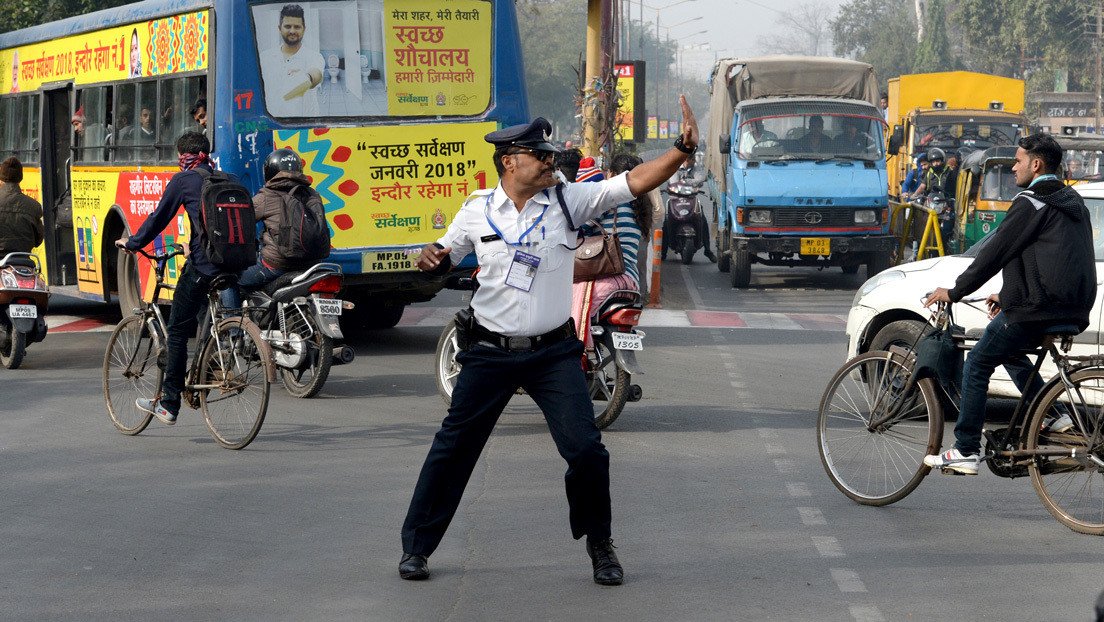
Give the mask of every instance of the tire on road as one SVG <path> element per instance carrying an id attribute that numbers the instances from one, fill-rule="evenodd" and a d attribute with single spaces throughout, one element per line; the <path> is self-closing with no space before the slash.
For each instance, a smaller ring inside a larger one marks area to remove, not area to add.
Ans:
<path id="1" fill-rule="evenodd" d="M 868 351 L 888 351 L 890 347 L 895 345 L 911 349 L 917 342 L 921 334 L 927 332 L 928 326 L 926 322 L 916 319 L 906 319 L 892 322 L 880 329 L 871 339 Z"/>
<path id="2" fill-rule="evenodd" d="M 750 285 L 751 277 L 751 260 L 750 253 L 746 250 L 733 249 L 731 256 L 730 279 L 732 288 L 746 288 Z"/>

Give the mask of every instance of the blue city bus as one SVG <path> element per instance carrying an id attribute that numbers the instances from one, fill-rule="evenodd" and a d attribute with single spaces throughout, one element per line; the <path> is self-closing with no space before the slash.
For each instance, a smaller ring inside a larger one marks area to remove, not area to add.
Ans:
<path id="1" fill-rule="evenodd" d="M 431 299 L 444 281 L 420 274 L 413 265 L 413 253 L 441 235 L 469 192 L 498 183 L 484 133 L 527 120 L 528 110 L 514 0 L 312 0 L 308 2 L 217 0 L 149 0 L 0 35 L 0 153 L 17 155 L 25 164 L 24 191 L 42 201 L 48 238 L 37 251 L 54 289 L 105 302 L 117 296 L 124 313 L 152 294 L 152 267 L 114 249 L 112 241 L 135 231 L 156 205 L 164 185 L 177 169 L 176 139 L 187 130 L 204 131 L 213 143 L 211 158 L 254 192 L 263 184 L 262 161 L 275 148 L 290 147 L 302 156 L 306 173 L 323 198 L 332 234 L 331 260 L 343 266 L 347 298 L 357 302 L 359 322 L 376 327 L 395 326 L 407 304 Z M 157 248 L 187 238 L 191 227 L 182 210 L 176 221 L 152 245 Z"/>

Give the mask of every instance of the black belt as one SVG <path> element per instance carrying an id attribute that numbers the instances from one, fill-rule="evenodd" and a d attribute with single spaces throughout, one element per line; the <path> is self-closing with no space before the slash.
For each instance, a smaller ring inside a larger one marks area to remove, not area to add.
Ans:
<path id="1" fill-rule="evenodd" d="M 574 321 L 570 319 L 562 325 L 548 332 L 538 336 L 526 337 L 508 336 L 493 332 L 477 324 L 473 328 L 473 341 L 485 343 L 504 350 L 521 352 L 526 351 L 533 351 L 575 336 Z"/>

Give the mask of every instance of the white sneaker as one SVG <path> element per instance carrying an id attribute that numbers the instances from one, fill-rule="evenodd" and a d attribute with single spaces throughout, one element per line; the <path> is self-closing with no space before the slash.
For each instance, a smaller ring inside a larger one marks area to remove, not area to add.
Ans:
<path id="1" fill-rule="evenodd" d="M 977 475 L 980 463 L 980 458 L 979 454 L 963 455 L 957 448 L 953 448 L 941 454 L 924 456 L 923 463 L 927 466 L 934 468 L 940 468 L 943 472 L 964 475 Z"/>
<path id="2" fill-rule="evenodd" d="M 1043 427 L 1044 431 L 1055 433 L 1064 433 L 1070 430 L 1075 426 L 1071 418 L 1068 414 L 1063 414 L 1062 416 L 1055 418 L 1049 418 L 1044 422 Z"/>
<path id="3" fill-rule="evenodd" d="M 174 425 L 176 421 L 177 416 L 166 409 L 157 401 L 147 398 L 138 398 L 135 405 L 141 410 L 154 415 L 158 420 L 167 425 Z"/>

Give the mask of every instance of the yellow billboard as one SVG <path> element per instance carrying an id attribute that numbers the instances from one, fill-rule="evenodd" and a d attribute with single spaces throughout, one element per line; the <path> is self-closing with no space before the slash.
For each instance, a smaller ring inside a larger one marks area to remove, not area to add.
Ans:
<path id="1" fill-rule="evenodd" d="M 658 121 L 656 116 L 648 116 L 648 126 L 647 135 L 649 139 L 659 139 Z"/>
<path id="2" fill-rule="evenodd" d="M 352 128 L 328 128 L 276 131 L 274 137 L 275 148 L 291 148 L 304 158 L 304 171 L 322 197 L 332 232 L 331 243 L 337 249 L 360 248 L 370 250 L 420 247 L 439 238 L 469 194 L 478 189 L 496 186 L 498 178 L 492 160 L 493 148 L 482 139 L 485 134 L 497 129 L 497 123 L 422 124 Z"/>
<path id="3" fill-rule="evenodd" d="M 621 140 L 632 141 L 637 139 L 634 126 L 635 96 L 635 64 L 616 64 L 617 82 L 616 86 L 619 96 L 615 126 Z"/>
<path id="4" fill-rule="evenodd" d="M 198 11 L 86 33 L 0 51 L 0 94 L 34 91 L 47 83 L 72 80 L 77 85 L 169 74 L 206 69 L 208 65 L 209 37 L 209 11 Z"/>

